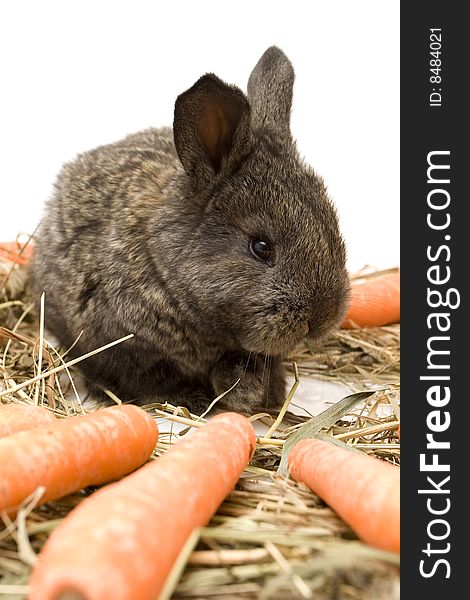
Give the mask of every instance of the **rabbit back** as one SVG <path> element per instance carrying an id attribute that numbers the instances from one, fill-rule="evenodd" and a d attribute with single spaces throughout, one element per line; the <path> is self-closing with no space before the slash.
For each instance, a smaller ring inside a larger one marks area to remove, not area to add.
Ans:
<path id="1" fill-rule="evenodd" d="M 160 381 L 169 372 L 182 370 L 186 376 L 197 378 L 197 385 L 202 385 L 197 374 L 206 371 L 217 353 L 206 347 L 206 352 L 198 352 L 200 337 L 175 295 L 168 290 L 158 271 L 158 263 L 149 259 L 146 241 L 152 233 L 150 224 L 156 213 L 172 197 L 172 186 L 180 168 L 170 128 L 148 130 L 128 136 L 121 141 L 86 152 L 64 166 L 55 185 L 55 192 L 46 205 L 45 214 L 37 233 L 36 252 L 32 268 L 33 282 L 37 295 L 46 291 L 46 323 L 49 330 L 58 337 L 64 347 L 74 345 L 72 356 L 78 356 L 133 332 L 134 338 L 126 342 L 126 350 L 118 348 L 108 350 L 105 355 L 83 363 L 83 368 L 89 380 L 127 391 L 133 398 L 149 388 L 149 380 Z M 169 364 L 168 355 L 174 356 L 176 364 Z"/>

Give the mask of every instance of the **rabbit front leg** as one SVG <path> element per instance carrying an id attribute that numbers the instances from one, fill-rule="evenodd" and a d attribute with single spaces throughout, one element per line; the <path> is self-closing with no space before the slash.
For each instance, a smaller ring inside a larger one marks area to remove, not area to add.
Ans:
<path id="1" fill-rule="evenodd" d="M 265 410 L 275 410 L 283 404 L 285 397 L 285 371 L 280 357 L 270 357 L 258 354 L 237 354 L 227 353 L 215 364 L 211 372 L 211 380 L 216 396 L 230 389 L 238 381 L 234 388 L 221 399 L 222 404 L 229 409 L 247 413 L 253 413 Z"/>

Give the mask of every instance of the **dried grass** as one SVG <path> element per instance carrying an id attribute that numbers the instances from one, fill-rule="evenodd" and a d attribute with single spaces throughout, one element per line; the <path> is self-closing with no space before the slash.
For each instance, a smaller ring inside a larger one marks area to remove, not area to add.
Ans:
<path id="1" fill-rule="evenodd" d="M 290 362 L 295 382 L 283 408 L 277 415 L 252 415 L 252 421 L 263 421 L 269 430 L 258 441 L 256 453 L 233 491 L 226 499 L 207 527 L 195 532 L 175 567 L 163 597 L 179 599 L 297 599 L 302 598 L 356 600 L 399 598 L 398 557 L 369 547 L 357 540 L 346 524 L 310 490 L 284 477 L 287 452 L 295 441 L 305 436 L 330 436 L 337 443 L 399 464 L 400 450 L 396 430 L 399 424 L 399 325 L 386 327 L 338 332 L 320 345 L 306 345 L 297 351 Z M 84 405 L 74 383 L 81 379 L 74 362 L 65 360 L 66 352 L 50 344 L 44 336 L 41 317 L 34 320 L 23 267 L 0 264 L 0 402 L 37 403 L 47 407 L 60 417 L 81 414 L 96 407 L 90 400 Z M 35 497 L 26 501 L 13 522 L 3 513 L 0 520 L 0 599 L 19 600 L 26 598 L 29 573 L 36 556 L 49 535 L 62 520 L 93 489 L 89 489 L 34 509 Z M 343 383 L 356 392 L 312 419 L 296 415 L 289 411 L 298 379 L 319 378 Z M 151 404 L 142 407 L 157 418 L 185 425 L 184 431 L 161 434 L 155 455 L 165 452 L 192 428 L 201 426 L 206 418 L 171 405 Z"/>

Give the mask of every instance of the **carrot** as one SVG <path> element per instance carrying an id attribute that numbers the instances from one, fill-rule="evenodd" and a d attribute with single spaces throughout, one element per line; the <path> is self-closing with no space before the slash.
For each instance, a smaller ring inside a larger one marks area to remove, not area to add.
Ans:
<path id="1" fill-rule="evenodd" d="M 0 438 L 21 431 L 30 429 L 40 425 L 55 422 L 56 418 L 52 412 L 42 407 L 23 403 L 10 403 L 8 404 L 0 404 Z"/>
<path id="2" fill-rule="evenodd" d="M 341 327 L 347 329 L 360 327 L 381 326 L 400 321 L 400 275 L 398 270 L 374 277 L 358 279 L 351 282 L 351 294 L 350 305 L 345 319 Z"/>
<path id="3" fill-rule="evenodd" d="M 101 409 L 82 417 L 70 417 L 26 431 L 22 431 L 0 439 L 0 462 L 1 468 L 0 491 L 0 510 L 14 511 L 18 504 L 40 486 L 45 486 L 45 492 L 39 501 L 42 503 L 59 498 L 89 485 L 96 485 L 119 478 L 140 466 L 148 459 L 156 444 L 158 433 L 155 421 L 139 407 L 129 405 Z"/>
<path id="4" fill-rule="evenodd" d="M 28 263 L 32 256 L 34 251 L 33 243 L 31 241 L 26 245 L 22 245 L 17 242 L 4 242 L 0 244 L 0 259 L 3 258 L 10 262 L 15 263 L 20 265 L 24 265 Z"/>
<path id="5" fill-rule="evenodd" d="M 175 445 L 165 454 L 119 482 L 107 486 L 81 502 L 52 534 L 41 551 L 30 581 L 30 600 L 64 600 L 70 598 L 85 600 L 154 600 L 158 598 L 167 577 L 182 548 L 194 529 L 207 523 L 227 494 L 231 491 L 250 458 L 255 446 L 255 435 L 250 422 L 243 416 L 233 413 L 224 413 L 213 418 L 205 425 Z"/>
<path id="6" fill-rule="evenodd" d="M 348 451 L 331 443 L 316 439 L 307 439 L 296 444 L 289 455 L 289 468 L 293 478 L 306 484 L 316 493 L 334 510 L 338 513 L 363 541 L 378 548 L 399 553 L 400 544 L 399 488 L 400 472 L 398 468 L 367 455 Z"/>

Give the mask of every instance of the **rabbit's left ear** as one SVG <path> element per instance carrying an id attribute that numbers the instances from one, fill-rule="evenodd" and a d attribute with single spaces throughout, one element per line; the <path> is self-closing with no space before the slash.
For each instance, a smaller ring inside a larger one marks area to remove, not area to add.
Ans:
<path id="1" fill-rule="evenodd" d="M 240 89 L 226 84 L 213 74 L 207 74 L 202 77 L 188 90 L 178 97 L 175 104 L 174 121 L 174 139 L 177 152 L 185 170 L 192 180 L 196 188 L 206 185 L 218 174 L 228 174 L 234 170 L 249 152 L 251 147 L 250 107 L 246 97 Z"/>

